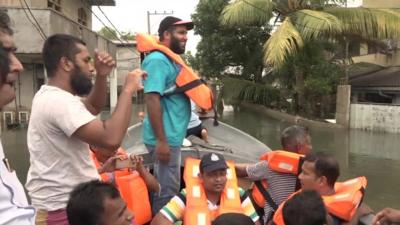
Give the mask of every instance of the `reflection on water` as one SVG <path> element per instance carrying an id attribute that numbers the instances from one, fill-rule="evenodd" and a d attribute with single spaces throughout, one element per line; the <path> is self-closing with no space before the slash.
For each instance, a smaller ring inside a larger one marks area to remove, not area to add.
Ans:
<path id="1" fill-rule="evenodd" d="M 399 152 L 400 140 L 399 135 L 391 134 L 366 132 L 358 130 L 347 131 L 347 130 L 318 129 L 312 128 L 311 131 L 313 147 L 315 151 L 329 151 L 339 159 L 341 168 L 341 180 L 357 176 L 366 176 L 368 179 L 368 184 L 366 201 L 373 209 L 378 210 L 386 206 L 400 208 L 400 195 L 397 194 L 397 189 L 400 185 L 400 180 L 398 176 L 400 172 L 400 156 Z M 280 148 L 280 144 L 279 137 L 282 130 L 291 124 L 263 116 L 247 110 L 241 109 L 233 113 L 232 111 L 225 112 L 221 120 L 238 128 L 250 134 L 266 144 L 273 149 Z M 16 170 L 21 181 L 25 184 L 26 176 L 29 165 L 29 157 L 26 145 L 26 129 L 19 129 L 15 130 L 3 131 L 1 138 L 6 155 L 9 159 L 14 169 Z M 145 108 L 141 105 L 133 107 L 131 125 L 137 121 L 137 113 Z M 107 118 L 110 114 L 106 112 L 100 117 Z"/>
<path id="2" fill-rule="evenodd" d="M 397 189 L 400 185 L 400 179 L 398 175 L 400 172 L 400 139 L 398 134 L 377 133 L 358 130 L 343 130 L 316 128 L 311 128 L 312 142 L 314 151 L 324 151 L 329 152 L 335 156 L 339 160 L 341 168 L 341 175 L 339 180 L 343 180 L 357 176 L 366 176 L 368 180 L 368 186 L 366 192 L 366 201 L 373 209 L 378 210 L 386 206 L 400 208 L 400 196 L 397 192 Z M 284 128 L 291 124 L 264 116 L 258 114 L 242 108 L 232 112 L 225 112 L 222 118 L 223 121 L 240 129 L 250 134 L 265 143 L 272 149 L 280 148 L 280 144 L 279 135 Z"/>

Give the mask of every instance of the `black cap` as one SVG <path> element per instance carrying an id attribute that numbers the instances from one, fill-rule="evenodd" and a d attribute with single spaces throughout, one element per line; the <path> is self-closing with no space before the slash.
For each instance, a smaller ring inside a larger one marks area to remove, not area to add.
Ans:
<path id="1" fill-rule="evenodd" d="M 228 167 L 226 162 L 223 156 L 217 153 L 208 153 L 204 155 L 203 156 L 200 162 L 200 171 L 205 172 L 210 172 L 223 169 L 227 169 Z"/>
<path id="2" fill-rule="evenodd" d="M 194 25 L 193 22 L 189 21 L 183 21 L 180 19 L 176 17 L 170 16 L 166 16 L 161 22 L 159 26 L 158 32 L 160 37 L 168 28 L 169 28 L 172 26 L 176 26 L 181 25 L 186 26 L 187 30 L 189 30 L 193 29 Z"/>

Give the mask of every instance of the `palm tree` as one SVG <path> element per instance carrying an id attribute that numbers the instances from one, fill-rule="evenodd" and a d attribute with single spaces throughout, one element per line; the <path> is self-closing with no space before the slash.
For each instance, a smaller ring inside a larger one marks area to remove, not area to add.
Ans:
<path id="1" fill-rule="evenodd" d="M 347 8 L 341 7 L 347 0 L 235 0 L 224 9 L 221 18 L 221 22 L 228 26 L 265 23 L 263 24 L 268 24 L 273 17 L 276 17 L 275 24 L 280 21 L 281 23 L 264 45 L 264 60 L 266 64 L 278 69 L 284 64 L 288 56 L 296 53 L 303 47 L 305 42 L 312 40 L 325 39 L 339 40 L 348 37 L 358 37 L 366 40 L 389 39 L 393 38 L 396 39 L 400 37 L 400 14 L 398 10 L 387 9 Z"/>
<path id="2" fill-rule="evenodd" d="M 342 7 L 347 1 L 345 0 L 235 0 L 223 10 L 221 17 L 222 24 L 229 26 L 256 24 L 269 24 L 272 19 L 275 18 L 274 24 L 276 28 L 264 45 L 264 60 L 265 64 L 278 70 L 286 63 L 289 56 L 294 55 L 300 51 L 306 43 L 317 40 L 330 40 L 340 42 L 348 43 L 350 39 L 355 37 L 362 40 L 371 41 L 386 39 L 397 39 L 400 35 L 400 14 L 398 10 L 386 9 L 348 8 Z M 295 70 L 296 89 L 298 101 L 298 105 L 302 106 L 306 104 L 305 93 L 305 75 L 303 71 Z M 348 79 L 346 72 L 346 83 Z M 277 27 L 278 22 L 281 24 Z"/>

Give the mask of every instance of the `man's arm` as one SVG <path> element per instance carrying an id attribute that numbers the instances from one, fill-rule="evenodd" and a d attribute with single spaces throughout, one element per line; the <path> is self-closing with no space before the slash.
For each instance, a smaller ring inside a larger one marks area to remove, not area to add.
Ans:
<path id="1" fill-rule="evenodd" d="M 94 64 L 96 71 L 96 79 L 95 84 L 92 89 L 88 96 L 82 100 L 87 108 L 91 113 L 95 115 L 99 114 L 106 103 L 107 99 L 107 77 L 111 72 L 114 66 L 115 66 L 115 62 L 111 56 L 104 52 L 100 52 L 95 51 Z"/>
<path id="2" fill-rule="evenodd" d="M 162 111 L 160 99 L 161 98 L 159 94 L 154 92 L 144 94 L 149 118 L 152 128 L 157 140 L 156 149 L 157 158 L 162 162 L 169 162 L 170 153 L 168 143 L 165 135 L 162 116 Z"/>
<path id="3" fill-rule="evenodd" d="M 79 139 L 91 145 L 97 146 L 112 151 L 116 150 L 120 145 L 124 137 L 130 121 L 132 104 L 132 95 L 134 91 L 142 89 L 140 77 L 146 74 L 140 70 L 135 70 L 127 75 L 125 83 L 123 90 L 120 95 L 115 109 L 111 116 L 108 120 L 103 121 L 96 119 L 82 126 L 75 131 L 73 135 Z"/>
<path id="4" fill-rule="evenodd" d="M 235 164 L 235 168 L 237 177 L 248 177 L 247 171 L 246 169 L 248 165 L 249 164 Z"/>
<path id="5" fill-rule="evenodd" d="M 166 218 L 163 214 L 159 212 L 153 219 L 150 225 L 172 225 L 173 223 Z"/>

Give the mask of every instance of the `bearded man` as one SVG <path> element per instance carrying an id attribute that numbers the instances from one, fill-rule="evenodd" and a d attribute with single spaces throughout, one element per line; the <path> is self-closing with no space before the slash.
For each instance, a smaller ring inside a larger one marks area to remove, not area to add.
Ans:
<path id="1" fill-rule="evenodd" d="M 42 53 L 45 66 L 49 80 L 46 85 L 42 85 L 39 91 L 34 96 L 27 137 L 27 141 L 30 155 L 30 167 L 28 173 L 26 187 L 31 198 L 32 204 L 37 210 L 36 224 L 59 225 L 68 224 L 66 209 L 70 191 L 80 183 L 100 178 L 89 154 L 89 145 L 99 146 L 106 151 L 113 151 L 119 147 L 128 127 L 132 108 L 132 94 L 141 88 L 140 77 L 146 74 L 138 69 L 127 75 L 126 80 L 114 112 L 108 120 L 102 121 L 96 118 L 107 101 L 107 78 L 116 63 L 108 53 L 96 51 L 93 61 L 84 42 L 73 36 L 62 34 L 57 34 L 48 38 L 45 42 Z M 95 72 L 96 76 L 94 87 L 91 80 Z"/>
<path id="2" fill-rule="evenodd" d="M 175 80 L 181 69 L 179 65 L 161 51 L 154 51 L 147 55 L 142 63 L 142 67 L 148 74 L 147 78 L 144 82 L 144 91 L 147 110 L 147 114 L 143 122 L 143 141 L 154 161 L 154 173 L 161 186 L 160 193 L 155 193 L 153 197 L 153 213 L 154 215 L 174 196 L 179 193 L 180 183 L 180 176 L 181 154 L 180 147 L 185 136 L 190 117 L 191 111 L 189 98 L 183 93 L 178 93 L 170 95 L 163 95 L 170 90 L 175 88 Z M 159 26 L 159 44 L 166 46 L 175 53 L 179 55 L 184 53 L 187 40 L 187 31 L 193 29 L 193 23 L 183 21 L 177 17 L 168 16 L 162 20 Z"/>

